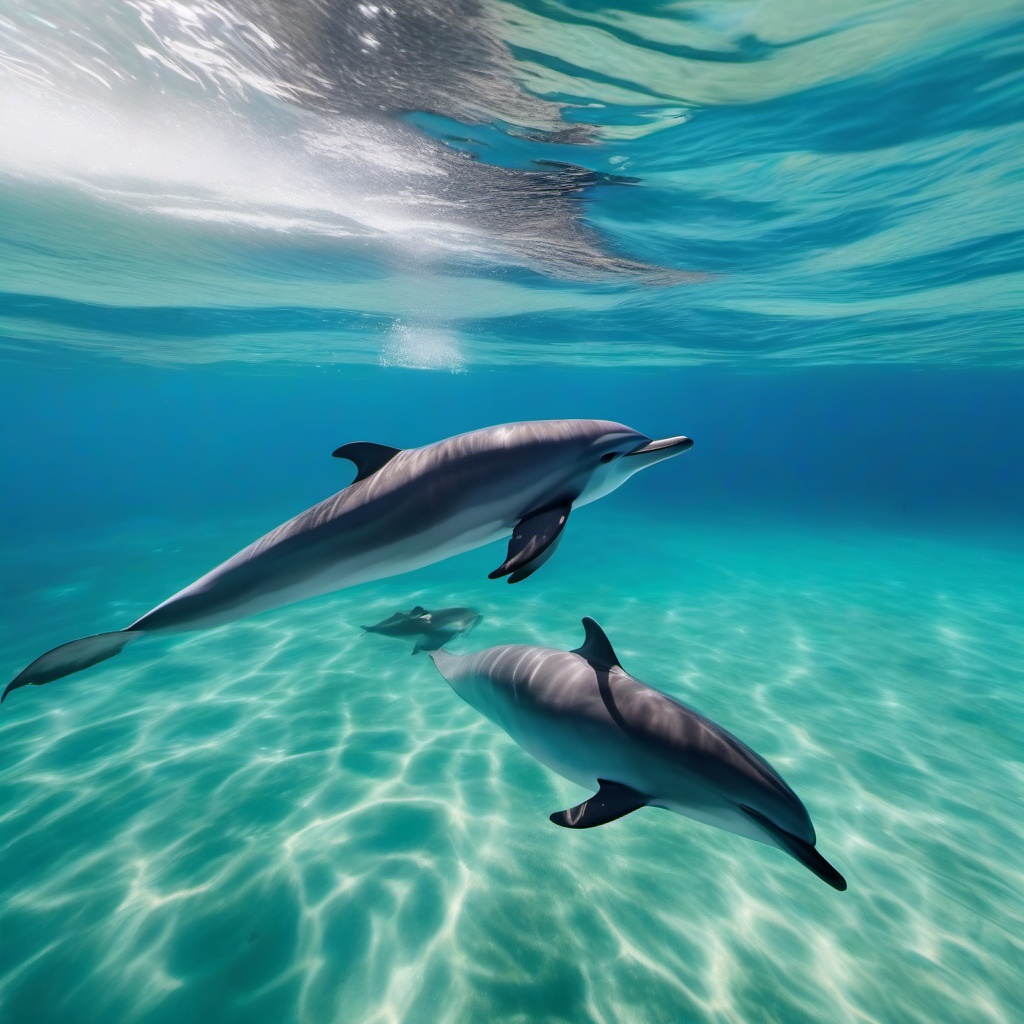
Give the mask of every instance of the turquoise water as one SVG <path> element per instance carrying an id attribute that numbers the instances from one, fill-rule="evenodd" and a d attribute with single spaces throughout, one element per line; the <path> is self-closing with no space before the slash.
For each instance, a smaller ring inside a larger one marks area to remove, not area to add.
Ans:
<path id="1" fill-rule="evenodd" d="M 1014 1024 L 1024 1001 L 1024 456 L 1024 248 L 1024 23 L 1014 2 L 612 4 L 521 2 L 283 5 L 274 0 L 0 1 L 0 480 L 0 683 L 59 642 L 123 626 L 264 532 L 349 483 L 352 469 L 329 454 L 353 439 L 412 447 L 494 423 L 553 417 L 614 418 L 653 437 L 692 435 L 695 446 L 573 514 L 556 556 L 516 587 L 488 580 L 503 544 L 198 634 L 148 640 L 77 676 L 11 693 L 0 715 L 0 1023 L 258 1021 L 270 1024 L 652 1024 Z M 589 832 L 556 829 L 547 816 L 587 795 L 544 768 L 454 694 L 425 657 L 360 627 L 412 606 L 470 605 L 484 620 L 453 652 L 513 643 L 577 648 L 584 614 L 600 620 L 628 672 L 699 709 L 770 760 L 809 808 L 822 852 L 850 882 L 837 893 L 780 851 L 649 808 Z"/>
<path id="2" fill-rule="evenodd" d="M 525 594 L 484 580 L 478 554 L 170 644 L 158 659 L 138 646 L 93 676 L 13 696 L 4 709 L 2 874 L 18 884 L 6 896 L 2 998 L 8 1020 L 198 1020 L 905 1021 L 1013 1021 L 1020 991 L 1023 838 L 1019 809 L 1024 695 L 1008 684 L 1024 657 L 1021 541 L 861 529 L 813 532 L 786 518 L 762 524 L 682 517 L 668 538 L 662 517 L 595 507 L 575 522 L 543 584 Z M 553 834 L 546 815 L 579 799 L 579 789 L 547 772 L 457 698 L 406 644 L 361 634 L 358 625 L 415 603 L 471 603 L 486 619 L 453 650 L 517 641 L 577 647 L 581 609 L 600 618 L 628 670 L 696 706 L 752 744 L 778 767 L 812 810 L 822 851 L 846 873 L 851 889 L 839 895 L 776 850 L 653 811 L 590 832 Z M 141 581 L 163 593 L 262 525 L 217 521 L 167 534 L 144 526 L 25 550 L 5 572 L 34 614 L 9 621 L 24 661 L 61 634 L 122 619 L 143 606 L 124 599 Z M 659 537 L 656 551 L 612 550 L 596 580 L 591 552 L 608 532 Z"/>

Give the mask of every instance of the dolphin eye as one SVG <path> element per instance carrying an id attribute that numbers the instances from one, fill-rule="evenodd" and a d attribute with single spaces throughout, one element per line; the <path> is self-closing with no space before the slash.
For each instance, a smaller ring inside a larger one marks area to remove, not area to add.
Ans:
<path id="1" fill-rule="evenodd" d="M 600 461 L 603 463 L 608 463 L 616 458 L 621 454 L 618 452 L 609 452 L 602 456 Z"/>

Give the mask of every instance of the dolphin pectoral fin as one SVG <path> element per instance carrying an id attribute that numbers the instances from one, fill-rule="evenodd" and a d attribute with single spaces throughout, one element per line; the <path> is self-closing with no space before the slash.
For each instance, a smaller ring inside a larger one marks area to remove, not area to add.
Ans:
<path id="1" fill-rule="evenodd" d="M 524 517 L 515 527 L 509 545 L 505 562 L 489 574 L 489 579 L 496 579 L 509 575 L 509 583 L 515 583 L 530 576 L 549 559 L 557 547 L 572 506 L 571 501 L 566 501 Z"/>
<path id="2" fill-rule="evenodd" d="M 557 549 L 560 538 L 560 533 L 545 550 L 526 564 L 509 575 L 508 582 L 512 584 L 522 581 L 532 575 L 544 564 L 550 559 Z"/>
<path id="3" fill-rule="evenodd" d="M 622 667 L 609 640 L 600 625 L 593 619 L 585 616 L 582 620 L 585 631 L 585 639 L 581 647 L 570 652 L 582 657 L 596 669 L 605 670 L 615 667 Z"/>
<path id="4" fill-rule="evenodd" d="M 436 634 L 418 639 L 413 648 L 412 654 L 422 652 L 433 652 L 438 650 L 460 634 L 456 631 L 443 631 Z"/>
<path id="5" fill-rule="evenodd" d="M 0 698 L 1 704 L 11 691 L 27 685 L 42 685 L 100 663 L 115 656 L 131 641 L 143 635 L 141 631 L 122 630 L 94 635 L 78 639 L 56 647 L 36 659 L 13 680 L 9 683 Z"/>
<path id="6" fill-rule="evenodd" d="M 622 817 L 648 804 L 648 798 L 633 788 L 620 783 L 599 779 L 599 789 L 594 796 L 574 807 L 550 815 L 550 821 L 565 828 L 582 829 L 603 825 Z"/>
<path id="7" fill-rule="evenodd" d="M 380 469 L 403 449 L 371 442 L 352 442 L 338 448 L 331 454 L 336 458 L 345 458 L 354 463 L 357 469 L 357 474 L 352 482 L 355 483 L 365 479 Z"/>
<path id="8" fill-rule="evenodd" d="M 814 845 L 786 831 L 762 814 L 744 805 L 740 805 L 740 810 L 754 820 L 772 836 L 786 852 L 802 863 L 818 877 L 837 890 L 844 892 L 847 888 L 847 881 L 816 849 Z"/>

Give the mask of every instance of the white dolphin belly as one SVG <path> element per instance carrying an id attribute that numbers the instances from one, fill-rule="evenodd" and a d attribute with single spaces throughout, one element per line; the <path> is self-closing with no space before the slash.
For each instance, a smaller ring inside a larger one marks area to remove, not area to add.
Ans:
<path id="1" fill-rule="evenodd" d="M 622 783 L 649 797 L 649 804 L 771 846 L 779 845 L 736 806 L 725 803 L 722 797 L 686 771 L 666 764 L 623 734 L 614 722 L 588 723 L 581 729 L 578 723 L 548 711 L 526 710 L 504 700 L 499 725 L 528 753 L 557 774 L 591 792 L 598 790 L 601 779 Z"/>

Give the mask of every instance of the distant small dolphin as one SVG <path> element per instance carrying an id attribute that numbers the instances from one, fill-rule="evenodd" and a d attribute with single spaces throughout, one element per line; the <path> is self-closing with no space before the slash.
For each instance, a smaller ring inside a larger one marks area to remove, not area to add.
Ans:
<path id="1" fill-rule="evenodd" d="M 420 568 L 500 539 L 512 531 L 506 560 L 490 577 L 508 576 L 511 583 L 527 578 L 552 556 L 571 510 L 606 495 L 639 470 L 689 449 L 693 442 L 682 435 L 655 441 L 620 423 L 598 420 L 543 420 L 492 426 L 407 451 L 366 441 L 346 444 L 332 454 L 354 462 L 358 474 L 349 486 L 257 540 L 120 631 L 98 634 L 66 643 L 38 657 L 7 686 L 0 701 L 14 688 L 47 683 L 115 656 L 131 641 L 147 633 L 173 633 L 209 628 L 315 596 Z"/>
<path id="2" fill-rule="evenodd" d="M 398 638 L 418 637 L 413 649 L 413 655 L 422 651 L 435 651 L 457 637 L 467 634 L 481 621 L 482 616 L 473 609 L 462 607 L 444 608 L 430 611 L 417 604 L 409 613 L 398 612 L 374 625 L 361 627 L 368 632 Z"/>
<path id="3" fill-rule="evenodd" d="M 624 672 L 606 635 L 593 619 L 584 617 L 585 643 L 570 653 L 537 646 L 501 646 L 460 657 L 442 649 L 430 655 L 438 669 L 460 697 L 507 732 L 528 753 L 560 775 L 596 793 L 577 806 L 551 815 L 550 820 L 563 827 L 581 829 L 605 824 L 645 806 L 660 807 L 786 851 L 835 889 L 846 890 L 846 879 L 815 849 L 816 835 L 805 806 L 773 768 L 743 742 L 692 709 Z"/>

